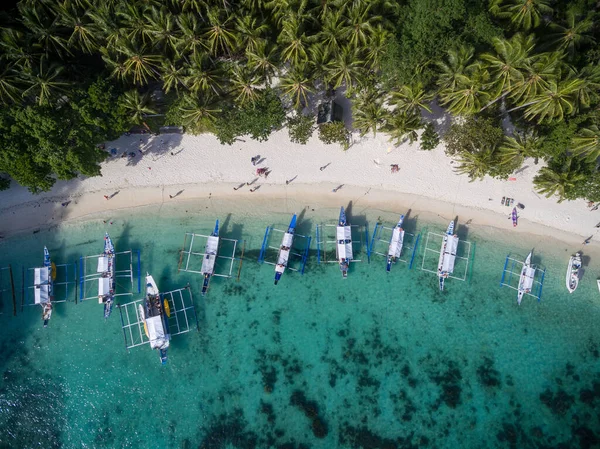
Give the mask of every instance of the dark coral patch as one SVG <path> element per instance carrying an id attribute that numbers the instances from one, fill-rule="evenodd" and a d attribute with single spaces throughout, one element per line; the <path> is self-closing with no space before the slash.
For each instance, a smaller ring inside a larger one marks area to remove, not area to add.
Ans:
<path id="1" fill-rule="evenodd" d="M 551 410 L 553 414 L 558 415 L 565 415 L 574 403 L 574 397 L 568 394 L 563 390 L 559 390 L 555 393 L 554 393 L 548 389 L 545 392 L 541 393 L 539 397 L 541 402 L 545 405 Z"/>
<path id="2" fill-rule="evenodd" d="M 486 387 L 498 387 L 502 384 L 499 378 L 500 375 L 498 371 L 493 368 L 494 364 L 493 360 L 485 356 L 483 363 L 478 367 L 477 371 L 477 375 L 480 383 Z"/>

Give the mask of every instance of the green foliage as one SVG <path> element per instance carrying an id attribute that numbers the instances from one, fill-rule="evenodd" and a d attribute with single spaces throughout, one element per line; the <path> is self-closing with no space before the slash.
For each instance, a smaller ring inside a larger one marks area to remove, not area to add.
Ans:
<path id="1" fill-rule="evenodd" d="M 336 122 L 338 121 L 321 124 L 319 127 L 319 139 L 326 144 L 331 144 L 338 143 L 345 150 L 349 149 L 350 139 L 350 132 L 346 128 L 343 122 Z"/>
<path id="2" fill-rule="evenodd" d="M 266 141 L 271 132 L 282 127 L 286 119 L 285 111 L 281 102 L 277 95 L 270 89 L 266 89 L 258 94 L 259 96 L 253 104 L 246 104 L 243 106 L 230 108 L 218 117 L 215 124 L 215 134 L 221 143 L 232 145 L 238 137 L 248 134 L 254 139 L 260 141 Z"/>
<path id="3" fill-rule="evenodd" d="M 300 114 L 294 116 L 287 119 L 287 124 L 290 140 L 295 143 L 306 144 L 312 135 L 313 134 L 315 119 L 313 116 L 307 116 Z"/>
<path id="4" fill-rule="evenodd" d="M 581 189 L 586 185 L 590 168 L 582 161 L 572 157 L 562 157 L 550 161 L 547 167 L 543 167 L 538 174 L 534 178 L 534 184 L 536 191 L 548 197 L 557 196 L 559 203 L 565 200 L 573 200 L 586 194 Z"/>
<path id="5" fill-rule="evenodd" d="M 422 134 L 420 138 L 420 150 L 432 150 L 438 146 L 440 140 L 437 132 L 436 132 L 433 123 L 427 123 Z"/>
<path id="6" fill-rule="evenodd" d="M 11 182 L 10 178 L 4 177 L 0 177 L 0 191 L 8 190 L 10 187 Z"/>

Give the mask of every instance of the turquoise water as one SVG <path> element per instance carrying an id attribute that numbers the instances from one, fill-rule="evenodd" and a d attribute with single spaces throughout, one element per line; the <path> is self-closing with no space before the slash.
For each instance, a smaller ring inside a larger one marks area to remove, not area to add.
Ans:
<path id="1" fill-rule="evenodd" d="M 597 261 L 583 260 L 587 267 L 578 291 L 569 296 L 563 282 L 569 252 L 559 243 L 536 237 L 521 237 L 512 244 L 491 229 L 460 226 L 459 234 L 473 243 L 474 261 L 465 282 L 450 279 L 440 294 L 435 276 L 420 269 L 424 252 L 418 250 L 412 270 L 400 262 L 387 274 L 383 257 L 352 264 L 348 279 L 342 280 L 336 264 L 317 264 L 314 248 L 304 276 L 287 272 L 277 287 L 273 285 L 273 267 L 256 263 L 266 224 L 286 228 L 290 214 L 255 217 L 202 215 L 174 209 L 160 211 L 164 219 L 156 219 L 157 208 L 147 208 L 126 219 L 116 214 L 112 226 L 97 219 L 1 241 L 0 265 L 13 264 L 18 289 L 21 285 L 21 267 L 40 264 L 45 243 L 56 262 L 75 262 L 80 255 L 99 253 L 104 231 L 109 230 L 118 250 L 141 249 L 143 271 L 152 273 L 162 291 L 191 284 L 200 330 L 173 337 L 167 366 L 161 366 L 157 353 L 146 346 L 125 350 L 118 310 L 106 322 L 96 301 L 57 304 L 49 328 L 43 329 L 38 308 L 28 307 L 12 318 L 12 304 L 4 298 L 4 314 L 0 319 L 3 350 L 0 356 L 0 447 L 130 448 L 456 448 L 595 447 L 600 437 L 600 337 L 597 326 L 600 316 L 600 296 L 596 288 Z M 221 219 L 222 236 L 246 240 L 239 282 L 235 264 L 233 279 L 213 279 L 208 296 L 201 297 L 199 276 L 176 271 L 185 232 L 209 233 L 216 217 Z M 498 286 L 507 252 L 523 257 L 535 245 L 536 262 L 548 267 L 541 304 L 529 296 L 517 308 L 515 291 Z M 312 233 L 324 214 L 336 220 L 337 210 L 309 212 L 300 221 L 299 233 Z M 447 222 L 425 223 L 412 216 L 405 225 L 409 232 L 443 232 Z M 375 213 L 373 217 L 355 217 L 354 223 L 368 218 L 371 228 L 379 215 L 391 226 L 397 218 L 394 214 Z"/>

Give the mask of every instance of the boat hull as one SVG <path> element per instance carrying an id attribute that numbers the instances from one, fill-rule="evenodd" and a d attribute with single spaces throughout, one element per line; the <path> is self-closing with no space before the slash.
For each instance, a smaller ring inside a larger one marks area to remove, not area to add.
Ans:
<path id="1" fill-rule="evenodd" d="M 569 261 L 566 276 L 566 286 L 569 293 L 573 293 L 577 289 L 579 281 L 579 271 L 581 267 L 581 257 L 580 253 L 577 253 L 569 259 Z"/>

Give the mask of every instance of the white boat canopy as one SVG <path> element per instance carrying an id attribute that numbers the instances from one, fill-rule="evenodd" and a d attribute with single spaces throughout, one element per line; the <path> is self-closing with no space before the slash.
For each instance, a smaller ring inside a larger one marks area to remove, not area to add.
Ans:
<path id="1" fill-rule="evenodd" d="M 148 333 L 148 338 L 152 349 L 166 349 L 169 345 L 169 341 L 168 337 L 165 333 L 162 317 L 159 314 L 158 316 L 150 317 L 145 319 L 147 329 Z"/>
<path id="2" fill-rule="evenodd" d="M 442 273 L 453 273 L 455 261 L 459 240 L 458 236 L 448 236 L 447 240 L 445 243 L 442 253 L 439 268 Z"/>
<path id="3" fill-rule="evenodd" d="M 109 261 L 109 260 L 108 256 L 99 256 L 98 258 L 97 273 L 104 273 L 108 271 Z"/>
<path id="4" fill-rule="evenodd" d="M 404 238 L 405 231 L 401 228 L 396 227 L 393 231 L 388 251 L 388 255 L 394 257 L 400 257 L 401 252 Z"/>
<path id="5" fill-rule="evenodd" d="M 338 252 L 338 259 L 347 259 L 352 260 L 353 258 L 352 240 L 351 233 L 351 226 L 337 226 L 336 231 L 337 248 Z"/>
<path id="6" fill-rule="evenodd" d="M 98 296 L 102 296 L 106 295 L 110 293 L 110 278 L 108 277 L 98 278 Z"/>
<path id="7" fill-rule="evenodd" d="M 50 269 L 47 267 L 43 267 L 39 268 L 34 268 L 34 298 L 35 304 L 45 304 L 50 302 L 49 291 L 49 283 Z"/>
<path id="8" fill-rule="evenodd" d="M 205 248 L 205 254 L 203 258 L 201 270 L 200 269 L 201 274 L 213 274 L 216 260 L 219 243 L 219 236 L 208 236 Z"/>

